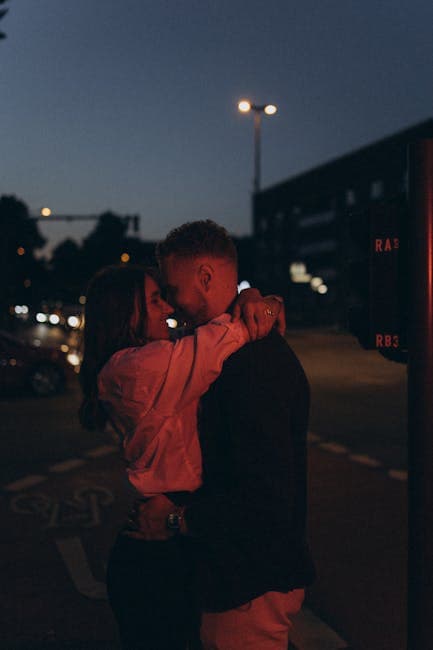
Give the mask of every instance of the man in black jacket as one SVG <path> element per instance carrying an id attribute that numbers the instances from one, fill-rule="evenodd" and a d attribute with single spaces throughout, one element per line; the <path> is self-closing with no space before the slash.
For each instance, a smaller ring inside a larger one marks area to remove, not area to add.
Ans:
<path id="1" fill-rule="evenodd" d="M 222 373 L 201 401 L 198 418 L 205 484 L 185 508 L 178 508 L 168 500 L 161 504 L 159 515 L 161 523 L 168 517 L 169 525 L 197 539 L 198 573 L 198 590 L 202 612 L 201 636 L 205 649 L 222 650 L 259 649 L 286 650 L 292 617 L 301 608 L 305 587 L 313 581 L 314 571 L 305 538 L 306 498 L 306 438 L 309 404 L 309 387 L 303 370 L 295 354 L 279 334 L 274 331 L 265 338 L 246 345 L 226 361 Z M 171 232 L 158 248 L 158 257 L 169 300 L 192 325 L 199 325 L 230 309 L 237 294 L 237 264 L 235 247 L 224 229 L 209 220 L 185 224 Z M 159 519 L 155 508 L 152 512 L 153 524 Z"/>

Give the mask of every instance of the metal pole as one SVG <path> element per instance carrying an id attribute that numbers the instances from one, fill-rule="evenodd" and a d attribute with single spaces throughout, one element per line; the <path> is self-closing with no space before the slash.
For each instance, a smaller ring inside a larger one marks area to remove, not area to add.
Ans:
<path id="1" fill-rule="evenodd" d="M 261 141 L 261 109 L 254 109 L 254 178 L 253 189 L 254 193 L 260 192 L 260 161 L 261 153 L 260 149 Z"/>
<path id="2" fill-rule="evenodd" d="M 409 233 L 409 335 L 408 393 L 409 475 L 408 603 L 408 650 L 430 650 L 433 646 L 433 139 L 423 139 L 409 146 L 409 188 L 410 210 Z"/>

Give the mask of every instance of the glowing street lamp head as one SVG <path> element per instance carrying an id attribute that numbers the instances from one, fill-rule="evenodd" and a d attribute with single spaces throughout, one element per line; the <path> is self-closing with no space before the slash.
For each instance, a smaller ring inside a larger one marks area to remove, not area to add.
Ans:
<path id="1" fill-rule="evenodd" d="M 277 108 L 275 105 L 269 104 L 265 106 L 264 111 L 267 115 L 273 115 L 277 112 Z"/>
<path id="2" fill-rule="evenodd" d="M 50 208 L 46 207 L 43 207 L 40 211 L 41 216 L 46 217 L 47 217 L 51 216 L 52 212 Z"/>
<path id="3" fill-rule="evenodd" d="M 246 113 L 250 111 L 251 109 L 251 103 L 247 100 L 240 100 L 238 104 L 238 110 L 241 112 Z"/>

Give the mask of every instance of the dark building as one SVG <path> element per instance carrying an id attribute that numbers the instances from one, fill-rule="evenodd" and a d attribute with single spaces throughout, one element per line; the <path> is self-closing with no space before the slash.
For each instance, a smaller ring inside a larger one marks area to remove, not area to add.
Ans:
<path id="1" fill-rule="evenodd" d="M 264 292 L 280 292 L 285 298 L 291 324 L 338 323 L 344 325 L 345 301 L 345 261 L 350 240 L 351 221 L 367 215 L 367 211 L 373 202 L 405 199 L 408 181 L 407 158 L 407 145 L 416 139 L 433 137 L 433 118 L 424 122 L 273 186 L 256 194 L 253 201 L 253 229 L 255 244 L 255 282 Z M 316 290 L 312 289 L 309 276 L 315 278 Z"/>

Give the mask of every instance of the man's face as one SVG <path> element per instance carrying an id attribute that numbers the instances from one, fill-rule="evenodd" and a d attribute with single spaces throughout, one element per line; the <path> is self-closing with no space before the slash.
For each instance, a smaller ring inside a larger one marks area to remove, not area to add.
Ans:
<path id="1" fill-rule="evenodd" d="M 200 283 L 195 260 L 187 259 L 171 255 L 161 261 L 160 266 L 164 285 L 167 291 L 167 299 L 169 303 L 175 307 L 179 317 L 185 320 L 188 324 L 197 325 L 207 322 L 207 303 Z"/>

